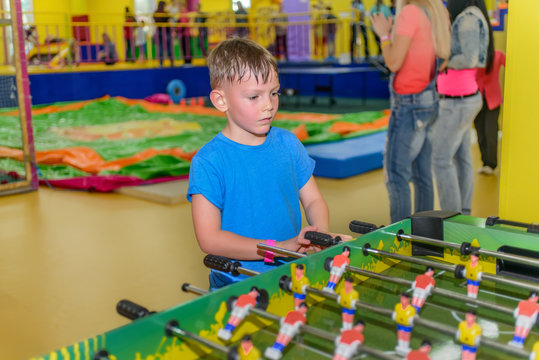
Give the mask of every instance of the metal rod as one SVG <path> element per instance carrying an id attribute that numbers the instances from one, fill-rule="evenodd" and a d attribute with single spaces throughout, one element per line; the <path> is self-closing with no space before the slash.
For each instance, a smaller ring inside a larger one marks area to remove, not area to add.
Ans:
<path id="1" fill-rule="evenodd" d="M 336 338 L 336 335 L 308 325 L 302 325 L 301 330 L 309 334 L 334 342 Z M 360 350 L 384 360 L 396 360 L 397 358 L 384 353 L 378 350 L 361 345 Z M 277 315 L 256 308 L 252 308 L 248 310 L 254 314 L 276 322 L 279 322 L 281 318 Z M 187 283 L 182 286 L 182 290 L 186 292 L 188 291 L 198 295 L 203 295 L 209 292 Z M 308 291 L 318 295 L 321 295 L 336 300 L 337 295 L 310 287 L 308 287 Z M 368 304 L 361 303 L 363 308 L 367 308 Z"/>
<path id="2" fill-rule="evenodd" d="M 453 292 L 443 289 L 434 287 L 431 291 L 432 293 L 458 300 L 468 303 L 473 303 L 473 304 L 511 315 L 514 313 L 514 309 L 493 303 L 477 299 L 474 299 L 464 295 Z M 351 266 L 347 266 L 349 271 L 355 273 L 369 277 L 391 282 L 409 287 L 412 285 L 412 281 L 404 279 L 393 277 L 386 275 L 373 272 L 355 267 Z"/>
<path id="3" fill-rule="evenodd" d="M 363 250 L 367 251 L 367 252 L 392 258 L 398 259 L 403 261 L 410 262 L 441 269 L 448 271 L 454 272 L 456 266 L 447 264 L 441 262 L 412 257 L 389 252 L 370 248 L 364 248 Z M 537 285 L 520 281 L 506 278 L 497 275 L 487 274 L 485 273 L 482 275 L 482 279 L 492 281 L 497 283 L 504 284 L 525 289 L 539 292 L 539 286 Z"/>
<path id="4" fill-rule="evenodd" d="M 250 269 L 239 267 L 236 269 L 239 272 L 237 273 L 243 274 L 249 276 L 255 276 L 260 274 L 261 273 Z"/>
<path id="5" fill-rule="evenodd" d="M 302 258 L 307 256 L 308 255 L 296 252 L 281 248 L 267 245 L 262 243 L 257 243 L 257 248 L 268 251 L 276 252 L 277 253 L 291 257 L 298 258 Z"/>
<path id="6" fill-rule="evenodd" d="M 539 267 L 539 260 L 535 258 L 528 257 L 519 255 L 515 255 L 506 253 L 477 248 L 477 252 L 481 255 L 489 256 L 505 260 L 512 261 L 536 267 Z M 426 244 L 436 245 L 441 247 L 455 249 L 460 251 L 461 245 L 449 242 L 431 238 L 415 235 L 403 234 L 384 232 L 386 234 L 395 236 L 399 238 L 421 243 Z"/>
<path id="7" fill-rule="evenodd" d="M 454 337 L 457 329 L 422 318 L 417 315 L 414 318 L 414 325 L 419 325 Z M 481 339 L 481 343 L 486 346 L 494 348 L 510 354 L 521 356 L 529 356 L 529 353 L 511 346 L 499 343 L 485 339 Z M 392 310 L 375 305 L 362 302 L 358 300 L 356 305 L 356 309 L 364 309 L 387 316 L 392 316 Z M 335 294 L 311 287 L 307 287 L 306 292 L 312 293 L 318 295 L 320 295 L 329 299 L 337 300 L 337 295 Z"/>
<path id="8" fill-rule="evenodd" d="M 455 272 L 455 265 L 448 264 L 425 259 L 412 257 L 403 255 L 370 248 L 364 249 L 371 253 L 409 262 L 415 263 L 426 266 L 430 266 L 451 272 Z M 518 287 L 539 292 L 539 287 L 533 284 L 484 273 L 482 276 L 483 279 L 499 283 Z M 259 243 L 258 248 L 271 251 L 278 253 L 285 254 L 291 257 L 301 258 L 307 255 Z M 466 297 L 465 302 L 473 303 L 506 313 L 512 314 L 513 311 L 502 306 Z M 365 270 L 356 267 L 348 266 L 349 270 L 368 276 L 390 281 L 386 275 L 371 273 Z M 465 301 L 453 293 L 445 292 L 435 288 L 436 291 L 443 295 Z M 405 284 L 401 281 L 393 281 L 398 283 Z"/>
<path id="9" fill-rule="evenodd" d="M 226 354 L 228 354 L 230 350 L 228 347 L 219 344 L 211 341 L 200 336 L 190 332 L 182 329 L 176 326 L 170 326 L 166 329 L 175 335 L 188 338 L 189 339 L 194 340 L 210 348 L 217 350 Z"/>

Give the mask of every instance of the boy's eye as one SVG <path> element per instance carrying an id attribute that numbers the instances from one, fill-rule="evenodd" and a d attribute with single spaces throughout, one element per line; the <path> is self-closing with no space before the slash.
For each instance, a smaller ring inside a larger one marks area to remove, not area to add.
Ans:
<path id="1" fill-rule="evenodd" d="M 279 96 L 282 94 L 278 91 L 273 93 L 272 92 L 272 96 Z"/>
<path id="2" fill-rule="evenodd" d="M 254 100 L 259 97 L 257 96 L 259 95 L 254 95 L 256 96 L 251 96 L 250 95 L 249 100 Z"/>

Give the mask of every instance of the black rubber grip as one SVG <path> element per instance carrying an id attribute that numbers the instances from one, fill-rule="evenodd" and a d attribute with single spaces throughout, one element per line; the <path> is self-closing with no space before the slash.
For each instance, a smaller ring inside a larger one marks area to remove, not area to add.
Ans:
<path id="1" fill-rule="evenodd" d="M 304 236 L 305 238 L 311 242 L 311 244 L 323 247 L 328 247 L 333 246 L 337 244 L 341 241 L 340 237 L 333 238 L 331 235 L 319 232 L 311 231 L 307 231 Z"/>
<path id="2" fill-rule="evenodd" d="M 203 261 L 205 266 L 212 269 L 221 271 L 229 273 L 233 268 L 233 261 L 228 258 L 220 256 L 214 255 L 206 255 Z"/>
<path id="3" fill-rule="evenodd" d="M 463 279 L 465 275 L 464 276 L 465 266 L 459 264 L 458 266 L 457 264 L 454 270 L 454 275 L 456 279 Z"/>
<path id="4" fill-rule="evenodd" d="M 374 224 L 360 221 L 356 220 L 354 220 L 350 222 L 349 227 L 350 231 L 361 234 L 366 234 L 375 230 L 379 227 Z"/>
<path id="5" fill-rule="evenodd" d="M 142 306 L 125 299 L 121 300 L 117 303 L 116 309 L 119 314 L 131 320 L 134 320 L 142 318 L 150 314 L 150 311 L 146 308 Z"/>
<path id="6" fill-rule="evenodd" d="M 240 274 L 236 269 L 242 265 L 238 262 L 234 262 L 230 259 L 222 256 L 213 255 L 209 254 L 211 255 L 206 255 L 203 261 L 205 266 L 212 269 L 221 271 L 226 273 L 230 273 L 234 276 L 238 276 Z"/>

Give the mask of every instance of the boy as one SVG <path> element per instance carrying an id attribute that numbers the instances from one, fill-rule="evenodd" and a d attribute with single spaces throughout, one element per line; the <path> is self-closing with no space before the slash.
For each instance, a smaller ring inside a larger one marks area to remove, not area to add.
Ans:
<path id="1" fill-rule="evenodd" d="M 312 175 L 314 168 L 314 162 L 294 134 L 271 125 L 278 108 L 279 84 L 276 61 L 267 50 L 253 41 L 245 38 L 231 38 L 220 43 L 209 55 L 208 64 L 212 89 L 210 96 L 213 106 L 226 114 L 227 124 L 221 133 L 200 149 L 191 164 L 187 198 L 192 202 L 192 214 L 195 232 L 199 245 L 204 252 L 240 260 L 243 267 L 263 272 L 283 263 L 282 259 L 264 264 L 264 252 L 257 250 L 257 243 L 273 244 L 290 250 L 304 252 L 310 249 L 308 240 L 303 238 L 306 231 L 328 232 L 329 211 Z M 246 276 L 234 277 L 212 270 L 210 274 L 210 286 L 215 289 L 240 280 Z M 300 201 L 310 225 L 301 229 Z"/>

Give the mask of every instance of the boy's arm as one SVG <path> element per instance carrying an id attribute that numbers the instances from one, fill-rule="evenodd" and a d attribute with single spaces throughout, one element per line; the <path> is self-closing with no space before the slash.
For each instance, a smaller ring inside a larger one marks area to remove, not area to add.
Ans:
<path id="1" fill-rule="evenodd" d="M 300 200 L 304 209 L 307 220 L 309 224 L 318 228 L 318 231 L 326 233 L 329 231 L 329 210 L 327 205 L 321 194 L 313 176 L 311 176 L 307 183 L 300 189 L 299 194 Z"/>
<path id="2" fill-rule="evenodd" d="M 192 194 L 192 215 L 195 233 L 198 242 L 201 249 L 204 253 L 227 257 L 239 260 L 260 260 L 264 258 L 264 251 L 257 248 L 257 243 L 265 243 L 265 240 L 250 238 L 238 235 L 229 231 L 221 230 L 221 217 L 220 210 L 216 207 L 201 194 Z M 279 242 L 275 245 L 279 247 L 294 251 L 305 252 L 301 245 L 309 245 L 309 240 L 303 240 L 303 234 L 307 231 L 317 231 L 317 227 L 307 227 L 302 229 L 298 236 L 288 240 Z"/>

